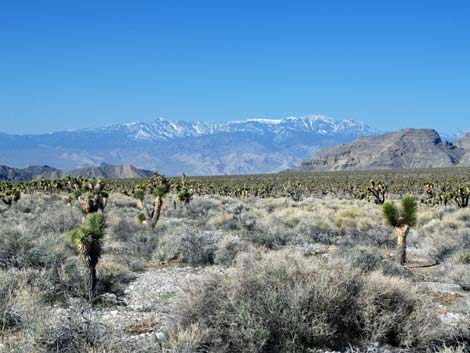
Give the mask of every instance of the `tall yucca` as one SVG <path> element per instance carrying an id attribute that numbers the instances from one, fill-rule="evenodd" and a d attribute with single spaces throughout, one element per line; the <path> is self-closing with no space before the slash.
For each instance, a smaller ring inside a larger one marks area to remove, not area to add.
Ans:
<path id="1" fill-rule="evenodd" d="M 399 251 L 398 256 L 400 264 L 403 265 L 406 263 L 406 238 L 410 228 L 416 224 L 417 218 L 417 203 L 413 196 L 409 195 L 403 197 L 401 201 L 401 206 L 399 209 L 393 202 L 386 202 L 383 206 L 383 213 L 388 224 L 394 227 L 397 236 L 397 240 Z"/>
<path id="2" fill-rule="evenodd" d="M 95 293 L 97 282 L 96 267 L 101 256 L 102 248 L 102 239 L 105 233 L 105 220 L 103 214 L 99 213 L 93 213 L 88 215 L 85 224 L 74 230 L 70 234 L 70 239 L 76 246 L 78 252 L 88 271 L 88 279 L 87 284 L 90 300 L 92 300 Z"/>

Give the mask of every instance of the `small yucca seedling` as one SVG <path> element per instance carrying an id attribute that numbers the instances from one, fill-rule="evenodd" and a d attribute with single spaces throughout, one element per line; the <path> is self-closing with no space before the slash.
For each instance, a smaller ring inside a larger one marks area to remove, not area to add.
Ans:
<path id="1" fill-rule="evenodd" d="M 90 300 L 92 300 L 95 293 L 97 282 L 96 267 L 101 256 L 102 248 L 102 242 L 105 232 L 105 219 L 103 214 L 99 213 L 93 213 L 87 216 L 85 224 L 72 231 L 70 234 L 70 239 L 75 245 L 80 256 L 86 267 L 88 272 L 87 285 Z"/>
<path id="2" fill-rule="evenodd" d="M 383 213 L 388 224 L 394 228 L 397 235 L 398 253 L 398 257 L 400 265 L 404 265 L 406 262 L 406 238 L 410 228 L 416 224 L 417 218 L 417 203 L 413 196 L 409 195 L 403 197 L 401 201 L 401 206 L 399 209 L 393 202 L 386 202 L 383 206 Z"/>

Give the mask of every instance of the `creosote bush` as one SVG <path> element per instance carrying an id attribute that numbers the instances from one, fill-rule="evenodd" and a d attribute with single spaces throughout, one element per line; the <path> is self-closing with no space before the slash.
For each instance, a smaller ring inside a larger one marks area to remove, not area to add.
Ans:
<path id="1" fill-rule="evenodd" d="M 341 262 L 329 263 L 306 259 L 295 253 L 271 252 L 263 256 L 251 254 L 239 257 L 236 266 L 224 274 L 215 273 L 194 285 L 185 288 L 177 310 L 177 332 L 173 334 L 183 336 L 183 332 L 194 333 L 194 324 L 205 335 L 198 347 L 192 348 L 212 352 L 310 352 L 317 348 L 344 349 L 349 345 L 360 346 L 376 342 L 397 347 L 408 347 L 416 350 L 429 348 L 440 335 L 440 324 L 435 314 L 436 310 L 427 299 L 402 280 L 385 276 L 375 272 L 365 275 Z M 192 342 L 199 341 L 193 338 Z"/>

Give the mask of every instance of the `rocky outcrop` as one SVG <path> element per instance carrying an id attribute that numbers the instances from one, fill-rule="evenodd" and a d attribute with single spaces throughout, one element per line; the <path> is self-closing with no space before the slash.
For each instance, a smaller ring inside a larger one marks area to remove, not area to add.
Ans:
<path id="1" fill-rule="evenodd" d="M 396 132 L 388 133 L 378 136 L 360 138 L 349 144 L 345 144 L 320 151 L 310 159 L 303 162 L 298 169 L 302 171 L 324 171 L 347 170 L 390 169 L 433 168 L 460 166 L 470 166 L 470 137 L 465 137 L 456 143 L 444 142 L 436 131 L 431 129 L 403 129 Z"/>

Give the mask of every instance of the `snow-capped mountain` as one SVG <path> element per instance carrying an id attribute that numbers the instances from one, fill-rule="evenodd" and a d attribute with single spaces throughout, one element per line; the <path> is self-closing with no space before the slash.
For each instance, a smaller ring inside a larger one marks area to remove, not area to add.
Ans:
<path id="1" fill-rule="evenodd" d="M 191 175 L 260 173 L 275 172 L 296 166 L 303 160 L 322 148 L 353 141 L 356 137 L 375 135 L 380 133 L 362 122 L 350 120 L 338 120 L 320 115 L 299 116 L 280 119 L 272 119 L 260 118 L 213 123 L 178 121 L 173 121 L 161 118 L 156 121 L 114 125 L 95 129 L 87 129 L 64 131 L 38 135 L 12 135 L 0 134 L 0 164 L 6 164 L 13 167 L 24 167 L 31 165 L 46 164 L 65 169 L 99 165 L 103 163 L 116 164 L 131 164 L 139 168 L 155 170 L 171 175 L 175 175 L 184 172 Z"/>
<path id="2" fill-rule="evenodd" d="M 319 115 L 310 115 L 299 117 L 288 117 L 284 119 L 267 119 L 265 118 L 230 121 L 219 123 L 206 123 L 198 121 L 194 122 L 180 121 L 172 121 L 162 118 L 147 123 L 137 122 L 139 123 L 120 124 L 93 130 L 79 130 L 76 132 L 91 132 L 107 134 L 110 133 L 121 133 L 136 140 L 144 140 L 155 141 L 173 139 L 184 137 L 197 137 L 207 135 L 212 135 L 222 133 L 237 133 L 242 132 L 260 134 L 272 133 L 282 135 L 299 132 L 316 133 L 325 136 L 332 136 L 340 134 L 345 135 L 355 135 L 359 136 L 374 134 L 378 132 L 371 128 L 365 123 L 352 120 L 343 120 L 339 121 L 330 117 Z"/>

